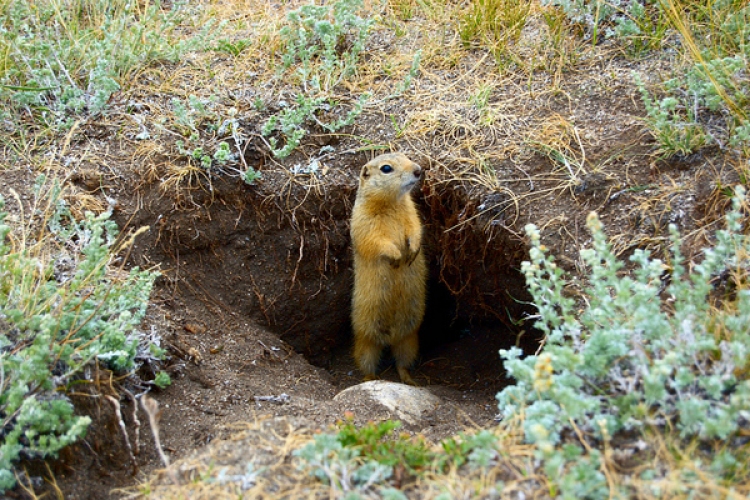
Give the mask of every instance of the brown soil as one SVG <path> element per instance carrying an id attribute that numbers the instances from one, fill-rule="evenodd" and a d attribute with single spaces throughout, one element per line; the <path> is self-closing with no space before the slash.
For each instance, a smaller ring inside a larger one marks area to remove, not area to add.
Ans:
<path id="1" fill-rule="evenodd" d="M 170 388 L 152 393 L 162 406 L 161 441 L 172 460 L 232 432 L 232 425 L 265 416 L 306 417 L 323 429 L 351 410 L 359 423 L 371 418 L 367 406 L 333 402 L 334 394 L 361 381 L 350 355 L 349 305 L 352 268 L 347 229 L 359 167 L 376 153 L 362 146 L 359 136 L 407 153 L 427 170 L 417 198 L 426 226 L 426 250 L 430 263 L 430 295 L 425 324 L 421 331 L 421 357 L 413 372 L 416 382 L 435 389 L 449 403 L 434 420 L 406 430 L 437 440 L 475 425 L 490 426 L 496 413 L 495 395 L 507 382 L 497 350 L 520 342 L 531 353 L 539 344 L 529 323 L 520 322 L 531 310 L 519 268 L 527 253 L 522 227 L 530 221 L 541 227 L 543 240 L 567 271 L 581 271 L 578 251 L 589 240 L 584 221 L 590 210 L 597 210 L 622 255 L 636 248 L 662 248 L 667 223 L 676 222 L 687 235 L 687 253 L 704 240 L 703 233 L 723 207 L 717 178 L 726 186 L 737 180 L 731 160 L 713 151 L 671 162 L 657 161 L 652 140 L 643 128 L 641 100 L 628 74 L 653 72 L 658 68 L 621 57 L 586 60 L 586 71 L 567 73 L 551 93 L 549 79 L 560 75 L 540 70 L 535 79 L 521 73 L 500 77 L 482 51 L 467 51 L 464 59 L 451 65 L 431 54 L 409 100 L 395 100 L 366 111 L 346 135 L 330 135 L 317 130 L 298 151 L 282 162 L 273 159 L 258 131 L 269 111 L 254 111 L 251 98 L 223 98 L 219 106 L 237 108 L 243 135 L 241 164 L 255 167 L 264 177 L 251 187 L 227 172 L 188 171 L 185 158 L 175 154 L 169 136 L 160 143 L 134 140 L 140 127 L 124 116 L 101 123 L 86 122 L 72 132 L 70 146 L 50 162 L 54 172 L 68 179 L 72 198 L 83 209 L 114 203 L 116 220 L 122 228 L 149 227 L 132 248 L 129 263 L 162 270 L 144 328 L 158 331 L 170 355 L 166 368 L 174 380 Z M 117 498 L 116 488 L 130 487 L 161 466 L 145 416 L 138 413 L 140 452 L 135 473 L 110 404 L 99 397 L 76 396 L 77 408 L 94 418 L 88 437 L 47 466 L 33 461 L 24 464 L 39 490 L 54 490 L 37 478 L 54 481 L 67 499 Z M 17 167 L 0 172 L 0 185 L 12 211 L 11 188 L 27 197 L 31 178 L 41 169 L 18 159 Z M 136 111 L 147 121 L 165 99 L 156 88 L 142 82 L 112 104 L 122 110 L 137 101 L 152 111 Z M 465 103 L 479 82 L 492 83 L 490 106 L 500 114 L 492 125 L 476 131 L 477 111 Z M 580 160 L 583 167 L 575 177 L 533 145 L 538 143 L 550 144 Z M 292 174 L 292 166 L 309 161 L 327 144 L 339 152 L 325 157 L 321 173 Z M 158 68 L 159 78 L 173 74 L 170 85 L 195 92 L 173 68 Z M 122 396 L 123 416 L 134 443 L 133 401 Z M 479 154 L 492 174 L 487 179 L 468 169 L 477 159 Z M 206 65 L 219 73 L 230 63 L 217 54 Z M 391 115 L 410 125 L 402 135 L 392 130 Z M 272 105 L 273 94 L 258 83 L 256 95 Z M 382 378 L 397 381 L 396 370 L 384 361 Z M 277 404 L 256 397 L 288 395 L 288 401 Z M 424 96 L 445 96 L 439 109 Z M 22 490 L 8 492 L 9 498 L 26 498 Z M 450 92 L 457 75 L 463 75 L 457 92 Z M 374 41 L 394 50 L 387 40 L 375 37 Z M 108 373 L 99 377 L 106 393 Z M 122 394 L 123 380 L 110 391 Z M 73 173 L 61 166 L 75 164 Z M 182 178 L 173 174 L 182 165 Z"/>

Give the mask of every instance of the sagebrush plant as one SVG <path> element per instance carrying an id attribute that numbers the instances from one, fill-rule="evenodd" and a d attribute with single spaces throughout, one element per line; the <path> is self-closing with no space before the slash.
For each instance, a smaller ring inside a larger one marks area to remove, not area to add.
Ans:
<path id="1" fill-rule="evenodd" d="M 355 99 L 347 111 L 334 92 L 337 86 L 355 73 L 368 36 L 374 21 L 358 14 L 362 7 L 362 0 L 338 0 L 328 5 L 305 5 L 288 13 L 285 26 L 279 31 L 284 49 L 282 63 L 284 75 L 290 76 L 301 86 L 301 90 L 295 97 L 292 103 L 282 102 L 280 112 L 271 116 L 262 128 L 263 135 L 268 137 L 274 155 L 281 158 L 288 156 L 300 143 L 307 133 L 305 122 L 311 122 L 332 133 L 352 124 L 370 96 L 366 92 Z M 273 134 L 279 132 L 285 142 L 280 147 L 279 140 Z M 338 118 L 326 119 L 321 114 L 339 115 Z"/>
<path id="2" fill-rule="evenodd" d="M 696 63 L 682 76 L 666 80 L 662 85 L 666 95 L 660 99 L 653 98 L 637 75 L 633 77 L 641 93 L 648 117 L 646 122 L 659 143 L 662 153 L 666 156 L 677 154 L 690 154 L 706 144 L 714 144 L 723 149 L 732 148 L 742 149 L 750 146 L 750 119 L 745 111 L 750 103 L 750 81 L 747 77 L 748 61 L 742 56 L 737 55 L 729 57 L 718 58 Z"/>
<path id="3" fill-rule="evenodd" d="M 658 0 L 542 0 L 542 6 L 554 6 L 560 8 L 565 14 L 569 21 L 581 27 L 585 37 L 591 39 L 594 44 L 603 38 L 610 38 L 615 37 L 633 44 L 635 49 L 639 51 L 644 48 L 656 46 L 658 41 L 664 36 L 665 24 Z"/>
<path id="4" fill-rule="evenodd" d="M 215 98 L 202 99 L 190 93 L 185 100 L 173 97 L 170 102 L 174 116 L 174 124 L 177 132 L 186 137 L 199 134 L 199 129 L 205 125 L 206 129 L 211 132 L 215 132 L 219 128 L 222 121 L 215 110 Z"/>
<path id="5" fill-rule="evenodd" d="M 580 252 L 589 270 L 583 310 L 577 313 L 577 303 L 563 291 L 568 281 L 541 244 L 539 230 L 531 224 L 525 228 L 531 241 L 530 261 L 522 265 L 539 317 L 535 325 L 547 336 L 541 353 L 521 359 L 520 349 L 501 350 L 506 370 L 517 381 L 498 394 L 499 407 L 504 419 L 522 415 L 526 440 L 535 444 L 551 481 L 559 488 L 564 498 L 604 498 L 613 494 L 627 495 L 627 487 L 609 484 L 601 467 L 607 444 L 613 436 L 641 436 L 649 431 L 676 432 L 682 441 L 729 442 L 750 424 L 750 329 L 750 290 L 746 284 L 750 267 L 750 239 L 742 233 L 741 219 L 746 212 L 744 188 L 737 187 L 732 210 L 726 216 L 726 229 L 715 232 L 715 246 L 704 251 L 701 262 L 689 270 L 680 250 L 680 236 L 673 225 L 668 263 L 651 257 L 646 251 L 636 250 L 630 259 L 635 268 L 630 275 L 620 276 L 625 264 L 616 257 L 595 214 L 589 216 L 587 223 L 593 237 L 592 247 Z M 729 445 L 710 463 L 702 465 L 720 479 L 731 480 L 737 465 L 747 459 L 747 450 Z M 643 477 L 659 478 L 660 470 L 655 468 Z M 694 457 L 694 464 L 707 458 Z"/>
<path id="6" fill-rule="evenodd" d="M 708 139 L 703 129 L 696 120 L 695 108 L 684 106 L 683 102 L 672 96 L 668 96 L 661 99 L 653 98 L 638 75 L 634 74 L 633 78 L 640 91 L 647 115 L 646 123 L 659 144 L 661 154 L 667 157 L 678 155 L 689 155 L 707 143 Z"/>
<path id="7" fill-rule="evenodd" d="M 177 61 L 185 52 L 204 46 L 217 27 L 208 22 L 197 36 L 183 39 L 177 32 L 187 9 L 179 3 L 168 9 L 157 2 L 141 4 L 124 0 L 43 0 L 34 2 L 11 0 L 0 5 L 0 44 L 3 50 L 3 62 L 0 66 L 0 99 L 6 108 L 1 117 L 12 122 L 18 110 L 26 110 L 39 122 L 50 129 L 69 128 L 78 116 L 94 115 L 105 110 L 113 93 L 120 89 L 123 77 L 131 71 L 157 60 Z"/>
<path id="8" fill-rule="evenodd" d="M 189 164 L 199 166 L 206 171 L 214 171 L 241 177 L 247 185 L 252 185 L 262 174 L 248 165 L 244 170 L 236 168 L 239 162 L 240 149 L 247 139 L 239 122 L 238 109 L 231 107 L 224 114 L 217 111 L 216 98 L 201 99 L 191 94 L 186 99 L 172 98 L 170 103 L 174 114 L 173 127 L 183 138 L 174 142 L 178 154 L 186 159 Z M 235 148 L 234 152 L 227 140 L 231 141 Z"/>
<path id="9" fill-rule="evenodd" d="M 412 83 L 414 78 L 418 75 L 421 62 L 422 53 L 421 50 L 417 50 L 414 55 L 408 73 L 405 75 L 404 80 L 397 85 L 394 94 L 389 97 L 393 98 L 398 97 L 408 90 Z"/>
<path id="10" fill-rule="evenodd" d="M 127 272 L 113 263 L 128 242 L 119 241 L 116 224 L 109 219 L 110 213 L 89 214 L 80 222 L 73 218 L 57 184 L 49 184 L 41 177 L 35 187 L 35 202 L 28 217 L 11 226 L 0 199 L 0 416 L 2 420 L 0 454 L 0 492 L 16 484 L 12 465 L 21 457 L 43 457 L 56 454 L 59 450 L 83 436 L 90 422 L 88 417 L 75 415 L 73 406 L 65 392 L 74 384 L 84 383 L 92 377 L 89 369 L 93 363 L 100 363 L 118 372 L 134 371 L 144 360 L 149 362 L 164 355 L 154 338 L 137 330 L 146 310 L 156 273 L 135 268 Z M 170 382 L 164 373 L 155 383 L 162 386 Z"/>

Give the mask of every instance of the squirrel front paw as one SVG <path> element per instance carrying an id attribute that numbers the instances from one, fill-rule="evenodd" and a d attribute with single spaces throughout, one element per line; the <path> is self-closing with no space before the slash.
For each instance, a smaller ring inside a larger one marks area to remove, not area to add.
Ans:
<path id="1" fill-rule="evenodd" d="M 393 269 L 403 266 L 401 265 L 410 266 L 415 261 L 421 250 L 420 246 L 413 247 L 410 239 L 407 235 L 399 249 L 401 254 L 398 258 L 388 255 L 384 255 L 383 257 Z"/>
<path id="2" fill-rule="evenodd" d="M 403 254 L 403 262 L 409 267 L 415 260 L 419 254 L 421 250 L 421 246 L 417 245 L 413 247 L 411 239 L 407 236 L 405 239 L 405 242 Z"/>

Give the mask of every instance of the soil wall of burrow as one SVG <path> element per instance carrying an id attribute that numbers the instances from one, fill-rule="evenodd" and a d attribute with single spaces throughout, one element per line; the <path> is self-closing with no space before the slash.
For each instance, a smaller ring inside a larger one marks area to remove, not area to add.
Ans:
<path id="1" fill-rule="evenodd" d="M 264 168 L 262 180 L 250 187 L 237 178 L 205 177 L 171 191 L 156 183 L 143 187 L 116 215 L 121 225 L 150 227 L 135 243 L 129 256 L 134 265 L 161 267 L 164 285 L 178 295 L 203 302 L 216 313 L 244 316 L 264 325 L 317 366 L 328 367 L 348 357 L 352 342 L 349 316 L 352 280 L 352 259 L 349 234 L 349 219 L 356 194 L 358 169 L 369 158 L 362 154 L 347 158 L 346 164 L 328 171 L 322 177 L 294 174 L 283 168 Z M 527 258 L 527 247 L 508 227 L 510 199 L 443 178 L 430 168 L 414 194 L 425 224 L 424 249 L 429 260 L 430 272 L 427 312 L 420 334 L 422 357 L 449 363 L 452 358 L 477 369 L 478 357 L 464 351 L 480 352 L 493 371 L 503 372 L 497 349 L 515 345 L 519 331 L 512 325 L 529 311 L 529 297 L 519 270 L 521 261 Z M 535 344 L 526 337 L 526 348 L 535 349 Z"/>

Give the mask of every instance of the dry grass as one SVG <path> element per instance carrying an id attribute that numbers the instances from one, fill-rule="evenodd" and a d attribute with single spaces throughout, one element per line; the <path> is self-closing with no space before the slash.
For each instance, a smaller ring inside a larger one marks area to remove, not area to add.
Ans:
<path id="1" fill-rule="evenodd" d="M 215 442 L 153 476 L 136 488 L 120 491 L 127 499 L 150 498 L 168 499 L 293 498 L 326 499 L 340 498 L 340 493 L 300 470 L 297 459 L 291 454 L 312 440 L 313 432 L 300 420 L 258 418 L 253 422 L 233 425 L 231 438 Z M 723 498 L 734 500 L 745 498 L 750 491 L 750 482 L 738 483 L 731 489 L 695 462 L 697 457 L 708 458 L 719 449 L 709 453 L 697 442 L 685 443 L 675 436 L 656 430 L 647 437 L 648 444 L 607 439 L 604 443 L 600 469 L 606 477 L 614 498 L 621 498 L 615 491 L 627 487 L 635 499 L 654 499 Z M 427 470 L 414 477 L 396 477 L 392 480 L 408 498 L 428 499 L 447 494 L 451 498 L 546 499 L 554 497 L 554 487 L 540 466 L 534 446 L 523 442 L 521 421 L 502 422 L 493 431 L 500 454 L 490 467 L 451 466 L 446 470 Z M 642 473 L 657 470 L 661 478 L 657 480 L 643 480 Z M 573 438 L 590 452 L 588 441 L 580 434 Z M 435 444 L 434 449 L 442 453 L 441 444 Z M 242 478 L 248 479 L 243 488 Z"/>
<path id="2" fill-rule="evenodd" d="M 231 427 L 232 436 L 195 453 L 153 476 L 146 482 L 135 488 L 121 491 L 125 498 L 194 499 L 234 499 L 241 495 L 246 498 L 327 498 L 327 487 L 301 471 L 292 462 L 292 452 L 311 440 L 312 431 L 299 421 L 277 418 L 259 417 L 253 422 L 239 423 Z"/>
<path id="3" fill-rule="evenodd" d="M 187 498 L 195 499 L 264 498 L 303 498 L 316 499 L 339 498 L 339 493 L 298 468 L 298 459 L 291 454 L 312 440 L 313 432 L 300 420 L 259 418 L 254 421 L 233 426 L 231 439 L 214 443 L 153 476 L 146 482 L 135 488 L 120 491 L 127 499 L 148 498 L 170 499 Z M 517 498 L 518 494 L 533 498 L 548 498 L 546 481 L 536 468 L 532 445 L 522 443 L 522 431 L 518 425 L 504 424 L 494 431 L 502 454 L 491 467 L 452 466 L 447 470 L 428 470 L 416 477 L 395 478 L 408 498 L 431 498 L 446 492 L 453 498 Z M 247 475 L 247 463 L 252 463 L 256 475 L 242 487 L 240 476 Z M 442 451 L 441 445 L 433 445 L 437 451 Z"/>
<path id="4" fill-rule="evenodd" d="M 586 62 L 550 62 L 550 50 L 571 51 L 557 45 L 543 19 L 544 9 L 531 9 L 526 30 L 520 34 L 517 44 L 523 52 L 522 64 L 501 67 L 483 45 L 467 48 L 460 40 L 459 26 L 444 22 L 462 12 L 461 7 L 450 2 L 434 2 L 392 3 L 382 13 L 372 5 L 373 13 L 383 15 L 371 38 L 374 42 L 356 76 L 338 91 L 343 102 L 366 90 L 374 95 L 365 108 L 363 121 L 376 120 L 398 130 L 387 131 L 379 140 L 370 133 L 363 138 L 357 126 L 350 137 L 352 145 L 368 146 L 374 143 L 389 148 L 411 149 L 426 161 L 446 165 L 446 176 L 491 187 L 498 185 L 498 177 L 508 179 L 496 164 L 528 156 L 526 145 L 559 116 L 552 103 L 567 92 L 561 88 L 563 70 L 591 74 L 598 61 L 592 57 Z M 244 124 L 263 123 L 268 111 L 253 109 L 254 102 L 273 108 L 281 98 L 289 101 L 295 90 L 279 72 L 281 47 L 277 33 L 284 20 L 284 9 L 272 9 L 262 2 L 226 2 L 212 7 L 205 15 L 227 23 L 221 39 L 233 40 L 248 39 L 251 44 L 237 55 L 211 52 L 196 54 L 182 66 L 166 68 L 150 67 L 135 75 L 128 88 L 131 100 L 149 105 L 149 124 L 130 117 L 119 120 L 127 138 L 135 136 L 147 128 L 155 145 L 138 144 L 137 149 L 158 149 L 169 159 L 160 173 L 149 173 L 170 191 L 181 186 L 191 187 L 198 181 L 193 168 L 178 166 L 188 160 L 176 152 L 174 143 L 186 134 L 177 123 L 170 101 L 174 98 L 185 100 L 191 95 L 207 102 L 213 99 L 210 120 L 226 119 L 229 108 L 236 108 Z M 422 51 L 420 71 L 411 88 L 395 100 L 390 97 L 407 74 L 417 49 Z M 260 140 L 256 127 L 243 127 L 243 140 Z M 412 12 L 408 22 L 388 17 L 389 12 L 402 12 L 406 9 Z M 201 134 L 200 145 L 214 146 L 219 138 Z M 139 155 L 139 163 L 153 168 L 148 155 Z M 486 95 L 481 105 L 471 96 Z M 556 67 L 552 73 L 537 64 Z M 285 8 L 289 10 L 303 2 L 293 2 Z"/>
<path id="5" fill-rule="evenodd" d="M 335 91 L 343 103 L 366 91 L 372 93 L 361 118 L 348 133 L 337 136 L 344 149 L 328 166 L 339 167 L 347 152 L 371 148 L 404 149 L 435 169 L 431 174 L 434 182 L 467 186 L 470 191 L 503 193 L 513 201 L 515 222 L 521 206 L 549 193 L 557 196 L 580 185 L 582 175 L 600 168 L 601 158 L 625 147 L 616 136 L 623 123 L 617 116 L 588 117 L 574 111 L 582 88 L 632 89 L 622 81 L 625 75 L 610 58 L 603 63 L 597 48 L 576 43 L 552 9 L 533 3 L 522 17 L 527 23 L 513 38 L 514 63 L 497 62 L 492 42 L 482 38 L 468 45 L 461 40 L 461 24 L 452 21 L 468 14 L 464 5 L 442 0 L 389 2 L 384 9 L 375 1 L 364 5 L 378 21 L 371 36 L 366 57 L 355 76 Z M 280 74 L 281 42 L 278 33 L 288 11 L 306 2 L 289 2 L 282 10 L 254 0 L 205 4 L 196 28 L 208 18 L 224 23 L 219 39 L 232 43 L 247 39 L 247 46 L 235 55 L 225 51 L 196 52 L 179 65 L 152 65 L 132 74 L 126 83 L 127 101 L 148 112 L 127 112 L 119 106 L 102 118 L 101 126 L 118 130 L 121 146 L 148 183 L 157 182 L 182 210 L 196 207 L 189 192 L 202 189 L 211 192 L 212 176 L 178 149 L 177 141 L 212 152 L 223 139 L 234 149 L 245 151 L 249 143 L 267 151 L 267 143 L 258 130 L 281 100 L 290 102 L 298 89 L 288 73 Z M 317 156 L 315 145 L 333 140 L 330 134 L 312 133 L 308 144 L 283 163 L 268 158 L 261 164 L 239 166 L 288 172 L 291 166 Z M 190 131 L 175 113 L 173 98 L 185 103 L 191 95 L 206 104 L 207 113 L 193 118 L 198 137 L 189 142 Z M 239 118 L 239 135 L 233 138 L 212 133 L 207 126 L 227 120 L 234 112 Z M 417 50 L 421 50 L 421 64 L 410 88 L 394 99 L 394 92 L 406 78 Z M 610 142 L 607 151 L 587 156 L 590 143 Z M 542 160 L 551 151 L 558 151 L 571 162 L 563 168 L 555 159 Z M 325 181 L 297 175 L 295 181 L 321 184 L 314 189 L 325 189 Z M 108 163 L 105 156 L 95 163 Z"/>

